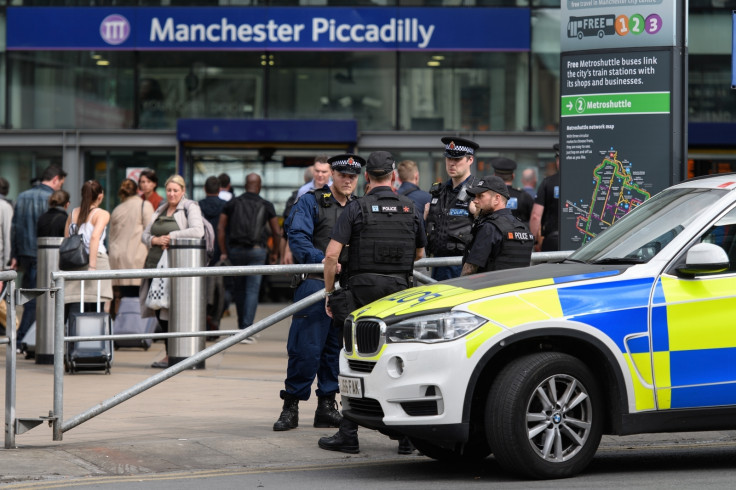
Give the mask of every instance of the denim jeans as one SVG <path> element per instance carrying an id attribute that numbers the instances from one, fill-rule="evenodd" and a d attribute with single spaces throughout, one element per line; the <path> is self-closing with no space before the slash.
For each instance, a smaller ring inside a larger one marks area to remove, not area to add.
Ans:
<path id="1" fill-rule="evenodd" d="M 233 300 L 235 304 L 238 318 L 238 325 L 239 329 L 244 329 L 252 325 L 254 320 L 256 309 L 258 304 L 260 287 L 262 275 L 249 275 L 247 276 L 235 276 L 233 283 Z M 265 265 L 267 257 L 267 248 L 254 248 L 235 246 L 229 248 L 228 256 L 231 262 L 235 266 Z"/>
<path id="2" fill-rule="evenodd" d="M 438 281 L 459 277 L 461 274 L 462 266 L 441 266 L 437 267 L 434 267 L 432 273 L 432 278 Z"/>
<path id="3" fill-rule="evenodd" d="M 37 287 L 36 281 L 37 271 L 37 258 L 28 256 L 18 256 L 18 268 L 23 271 L 23 275 L 21 284 L 21 288 L 26 289 L 32 289 Z M 36 320 L 36 300 L 35 298 L 23 305 L 23 312 L 17 335 L 18 343 L 22 340 L 32 325 Z"/>

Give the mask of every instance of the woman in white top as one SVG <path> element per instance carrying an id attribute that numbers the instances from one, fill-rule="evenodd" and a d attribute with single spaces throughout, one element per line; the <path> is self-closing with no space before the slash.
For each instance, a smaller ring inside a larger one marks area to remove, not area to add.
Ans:
<path id="1" fill-rule="evenodd" d="M 81 192 L 82 199 L 80 207 L 74 209 L 67 220 L 65 228 L 65 238 L 77 232 L 82 235 L 85 248 L 89 255 L 89 261 L 88 265 L 76 270 L 110 270 L 109 260 L 104 243 L 107 225 L 110 219 L 110 214 L 105 210 L 99 207 L 104 197 L 103 189 L 99 182 L 90 180 L 83 184 Z M 84 295 L 85 311 L 96 311 L 97 290 L 99 286 L 101 301 L 108 301 L 112 299 L 112 286 L 110 280 L 100 280 L 98 286 L 98 281 L 86 281 Z M 74 303 L 79 304 L 81 295 L 80 281 L 67 281 L 65 289 L 65 304 Z"/>

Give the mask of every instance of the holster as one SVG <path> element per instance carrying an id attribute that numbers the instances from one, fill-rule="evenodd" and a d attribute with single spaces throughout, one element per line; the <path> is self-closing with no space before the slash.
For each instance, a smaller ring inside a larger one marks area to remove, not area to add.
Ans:
<path id="1" fill-rule="evenodd" d="M 351 312 L 355 310 L 356 306 L 353 294 L 349 289 L 338 289 L 329 298 L 329 304 L 333 317 L 334 325 L 337 327 L 342 327 Z"/>
<path id="2" fill-rule="evenodd" d="M 293 274 L 291 279 L 290 286 L 292 288 L 296 288 L 305 280 L 306 276 L 306 274 Z"/>

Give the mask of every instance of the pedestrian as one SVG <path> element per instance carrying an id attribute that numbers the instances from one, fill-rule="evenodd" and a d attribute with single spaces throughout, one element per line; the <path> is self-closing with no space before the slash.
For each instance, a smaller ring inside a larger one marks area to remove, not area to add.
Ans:
<path id="1" fill-rule="evenodd" d="M 478 214 L 472 229 L 472 240 L 463 257 L 462 276 L 488 271 L 530 266 L 534 240 L 526 223 L 514 216 L 512 211 L 507 205 L 510 195 L 507 185 L 501 177 L 488 175 L 478 180 L 474 187 L 468 188 L 468 192 L 473 198 Z"/>
<path id="2" fill-rule="evenodd" d="M 440 139 L 445 146 L 444 154 L 447 174 L 450 178 L 444 183 L 435 183 L 430 190 L 432 198 L 425 210 L 425 217 L 428 243 L 427 248 L 429 255 L 436 257 L 445 257 L 462 256 L 471 239 L 471 231 L 475 210 L 465 189 L 473 184 L 475 178 L 471 173 L 471 167 L 474 161 L 474 155 L 480 146 L 475 142 L 464 138 L 447 136 Z M 461 272 L 461 266 L 443 266 L 433 268 L 432 277 L 437 281 L 458 277 Z"/>
<path id="3" fill-rule="evenodd" d="M 297 198 L 301 197 L 305 193 L 313 189 L 320 189 L 326 185 L 332 185 L 331 178 L 331 170 L 327 155 L 322 154 L 315 157 L 314 163 L 312 166 L 312 180 L 306 183 L 300 187 L 297 193 Z"/>
<path id="4" fill-rule="evenodd" d="M 65 233 L 66 223 L 68 216 L 67 210 L 70 204 L 70 197 L 67 191 L 62 189 L 53 192 L 49 198 L 48 205 L 48 210 L 39 218 L 37 226 L 37 237 L 63 237 Z"/>
<path id="5" fill-rule="evenodd" d="M 177 238 L 204 238 L 203 218 L 198 204 L 186 197 L 186 185 L 184 179 L 179 175 L 173 175 L 167 179 L 165 186 L 166 200 L 153 214 L 151 220 L 143 232 L 141 240 L 149 248 L 144 265 L 147 269 L 156 268 L 163 252 L 169 248 L 171 240 Z M 140 293 L 142 318 L 150 317 L 155 315 L 163 332 L 168 332 L 169 310 L 166 308 L 153 311 L 144 304 L 150 285 L 150 280 L 146 280 L 141 283 Z M 165 358 L 152 364 L 152 368 L 167 368 L 169 364 L 168 357 L 168 339 L 165 343 L 166 354 Z"/>
<path id="6" fill-rule="evenodd" d="M 218 228 L 218 239 L 221 251 L 220 260 L 229 259 L 234 266 L 253 266 L 266 264 L 269 253 L 267 246 L 268 237 L 265 231 L 268 225 L 270 235 L 273 239 L 274 250 L 271 254 L 271 263 L 277 263 L 280 237 L 280 229 L 277 216 L 272 203 L 260 197 L 261 179 L 256 173 L 246 175 L 245 189 L 244 193 L 226 203 L 221 214 Z M 245 329 L 253 324 L 258 302 L 262 275 L 235 276 L 232 296 L 236 306 L 239 329 Z M 248 337 L 242 342 L 253 343 L 255 339 Z"/>
<path id="7" fill-rule="evenodd" d="M 40 178 L 40 183 L 25 191 L 21 192 L 16 200 L 12 221 L 11 234 L 12 247 L 10 268 L 20 270 L 23 274 L 20 288 L 27 289 L 36 288 L 37 256 L 37 224 L 40 217 L 48 208 L 48 200 L 54 191 L 61 189 L 67 174 L 61 167 L 51 165 L 45 169 Z M 31 299 L 24 306 L 17 338 L 23 339 L 28 330 L 36 320 L 36 299 Z"/>
<path id="8" fill-rule="evenodd" d="M 109 256 L 111 268 L 115 270 L 122 269 L 143 269 L 148 251 L 147 247 L 141 240 L 143 232 L 151 221 L 154 212 L 151 202 L 142 198 L 138 194 L 138 186 L 134 180 L 126 178 L 121 183 L 118 193 L 121 203 L 112 210 L 109 227 Z M 113 315 L 117 314 L 120 299 L 124 297 L 139 297 L 141 278 L 127 278 L 125 279 L 113 279 L 114 300 L 110 310 Z"/>
<path id="9" fill-rule="evenodd" d="M 410 198 L 414 203 L 416 208 L 422 212 L 431 199 L 431 195 L 427 192 L 422 190 L 419 186 L 419 174 L 416 162 L 409 160 L 403 160 L 398 164 L 397 169 L 398 177 L 401 183 L 397 192 Z"/>
<path id="10" fill-rule="evenodd" d="M 415 210 L 413 201 L 405 196 L 397 195 L 393 190 L 395 164 L 391 153 L 384 151 L 375 151 L 369 157 L 366 165 L 365 178 L 370 187 L 367 194 L 360 199 L 350 202 L 337 220 L 325 253 L 324 266 L 327 313 L 341 326 L 340 320 L 354 307 L 359 308 L 382 297 L 410 287 L 414 261 L 423 257 L 426 240 L 422 219 L 419 210 Z M 318 443 L 319 448 L 353 454 L 359 452 L 358 425 L 343 416 L 338 432 L 332 436 L 321 438 Z M 335 294 L 335 278 L 338 268 L 338 260 L 345 246 L 348 246 L 347 283 L 340 286 L 348 288 L 340 294 Z M 407 438 L 399 442 L 399 454 L 409 454 L 414 450 Z"/>
<path id="11" fill-rule="evenodd" d="M 163 199 L 156 191 L 158 184 L 158 178 L 155 170 L 148 168 L 141 171 L 139 178 L 138 185 L 144 199 L 150 202 L 154 210 L 158 209 Z"/>
<path id="12" fill-rule="evenodd" d="M 530 223 L 530 229 L 536 240 L 535 251 L 559 251 L 559 221 L 560 205 L 559 201 L 560 191 L 560 176 L 559 172 L 560 160 L 559 144 L 555 143 L 553 147 L 555 154 L 555 166 L 558 172 L 546 178 L 540 184 L 533 208 Z"/>
<path id="13" fill-rule="evenodd" d="M 10 268 L 11 262 L 12 241 L 11 236 L 13 212 L 13 207 L 11 202 L 6 198 L 9 191 L 9 182 L 4 178 L 0 176 L 0 270 L 6 270 Z M 1 280 L 0 285 L 2 284 Z"/>
<path id="14" fill-rule="evenodd" d="M 318 302 L 294 314 L 287 343 L 288 363 L 284 389 L 280 393 L 284 408 L 272 429 L 279 431 L 294 429 L 298 426 L 298 403 L 309 399 L 312 385 L 316 376 L 318 383 L 316 393 L 318 401 L 313 423 L 314 427 L 339 427 L 341 418 L 334 395 L 338 392 L 339 356 L 341 345 L 341 328 L 332 325 L 332 319 L 326 314 L 324 302 Z M 331 157 L 328 161 L 331 167 L 332 185 L 309 191 L 298 199 L 285 227 L 296 263 L 309 264 L 319 264 L 323 262 L 325 252 L 333 227 L 347 204 L 355 198 L 354 193 L 364 159 L 356 155 L 344 154 Z M 294 303 L 325 288 L 324 275 L 313 273 L 306 276 L 297 287 L 294 296 Z"/>
<path id="15" fill-rule="evenodd" d="M 226 299 L 224 282 L 223 276 L 207 276 L 206 281 L 207 307 L 206 321 L 208 330 L 219 330 L 219 326 L 222 315 L 229 305 L 229 301 Z M 219 195 L 219 179 L 215 176 L 210 176 L 205 180 L 204 189 L 206 197 L 198 202 L 204 218 L 211 224 L 217 237 L 220 215 L 226 203 Z M 219 241 L 215 239 L 215 249 L 208 266 L 223 265 L 220 261 L 220 254 Z M 209 340 L 216 340 L 218 337 L 208 337 Z"/>
<path id="16" fill-rule="evenodd" d="M 83 244 L 89 258 L 88 264 L 74 270 L 83 271 L 110 270 L 110 262 L 104 242 L 107 228 L 110 218 L 110 213 L 100 207 L 104 197 L 103 189 L 100 183 L 94 180 L 88 180 L 82 185 L 80 206 L 72 210 L 67 220 L 65 228 L 65 238 L 75 234 L 82 235 Z M 101 302 L 111 300 L 113 296 L 111 279 L 91 281 L 97 285 L 87 284 L 82 296 L 81 281 L 69 280 L 65 282 L 64 296 L 65 302 L 65 318 L 68 318 L 69 313 L 78 309 L 80 301 L 84 303 L 84 311 L 96 311 L 98 293 Z"/>
<path id="17" fill-rule="evenodd" d="M 523 170 L 522 175 L 522 186 L 523 190 L 529 194 L 534 200 L 537 194 L 536 190 L 537 184 L 537 171 L 535 167 L 530 167 Z"/>
<path id="18" fill-rule="evenodd" d="M 490 162 L 495 171 L 495 175 L 503 180 L 507 187 L 510 196 L 506 205 L 514 216 L 518 218 L 528 226 L 532 210 L 535 201 L 524 191 L 513 187 L 513 181 L 515 177 L 515 171 L 517 167 L 517 163 L 511 159 L 503 157 L 491 158 Z"/>
<path id="19" fill-rule="evenodd" d="M 229 201 L 233 198 L 233 194 L 232 189 L 230 176 L 226 173 L 222 173 L 216 178 L 218 178 L 220 189 L 218 195 L 219 198 L 225 201 Z"/>

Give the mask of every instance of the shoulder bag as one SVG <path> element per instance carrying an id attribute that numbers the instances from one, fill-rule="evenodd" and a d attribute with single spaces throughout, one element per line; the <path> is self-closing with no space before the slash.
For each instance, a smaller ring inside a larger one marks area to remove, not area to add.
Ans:
<path id="1" fill-rule="evenodd" d="M 78 233 L 78 229 L 76 224 L 71 224 L 74 233 L 68 237 L 64 238 L 60 245 L 59 252 L 59 266 L 61 270 L 65 270 L 76 269 L 84 266 L 89 263 L 89 257 L 84 245 L 83 236 Z"/>
<path id="2" fill-rule="evenodd" d="M 151 281 L 148 293 L 146 297 L 145 303 L 147 307 L 153 310 L 165 309 L 169 308 L 169 277 L 154 277 Z M 168 268 L 168 258 L 167 250 L 164 251 L 157 265 L 157 269 Z"/>

